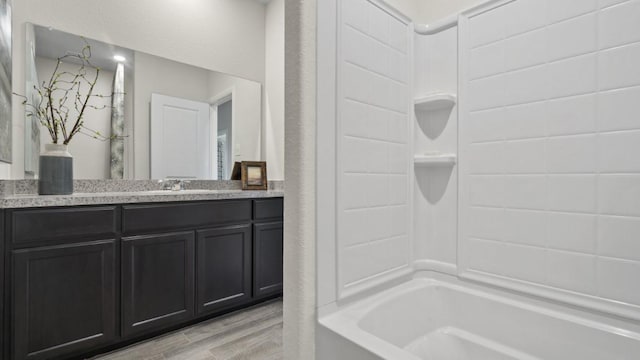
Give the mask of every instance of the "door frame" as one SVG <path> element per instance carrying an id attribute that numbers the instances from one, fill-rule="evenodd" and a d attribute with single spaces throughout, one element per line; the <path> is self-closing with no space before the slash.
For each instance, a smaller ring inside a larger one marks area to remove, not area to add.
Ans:
<path id="1" fill-rule="evenodd" d="M 217 168 L 217 145 L 218 111 L 218 106 L 232 100 L 231 111 L 232 136 L 226 140 L 230 143 L 231 152 L 229 155 L 231 168 L 235 160 L 235 142 L 233 138 L 235 137 L 234 125 L 236 117 L 236 101 L 234 101 L 236 97 L 236 89 L 234 85 L 213 96 L 209 99 L 210 109 L 211 125 L 212 149 L 215 143 L 216 151 L 215 158 L 216 170 Z M 219 179 L 220 175 L 216 173 L 218 180 L 227 180 L 225 179 Z M 230 174 L 233 169 L 229 169 Z"/>

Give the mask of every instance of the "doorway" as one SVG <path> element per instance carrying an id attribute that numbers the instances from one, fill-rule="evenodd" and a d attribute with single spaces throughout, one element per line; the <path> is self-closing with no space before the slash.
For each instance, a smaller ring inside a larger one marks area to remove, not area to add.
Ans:
<path id="1" fill-rule="evenodd" d="M 230 97 L 217 105 L 217 166 L 219 179 L 224 180 L 230 179 L 232 166 L 232 158 L 233 114 L 232 108 L 233 101 L 231 97 Z"/>

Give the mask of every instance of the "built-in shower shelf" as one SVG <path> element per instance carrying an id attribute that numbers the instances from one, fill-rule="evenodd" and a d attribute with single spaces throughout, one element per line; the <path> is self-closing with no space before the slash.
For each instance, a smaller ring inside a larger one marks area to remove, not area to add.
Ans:
<path id="1" fill-rule="evenodd" d="M 416 98 L 414 101 L 415 107 L 416 112 L 424 112 L 433 111 L 451 108 L 456 105 L 457 97 L 455 94 L 447 93 L 435 93 Z"/>
<path id="2" fill-rule="evenodd" d="M 422 154 L 414 156 L 414 165 L 417 167 L 441 167 L 452 166 L 456 164 L 457 160 L 456 154 L 444 153 L 430 153 L 428 154 Z"/>

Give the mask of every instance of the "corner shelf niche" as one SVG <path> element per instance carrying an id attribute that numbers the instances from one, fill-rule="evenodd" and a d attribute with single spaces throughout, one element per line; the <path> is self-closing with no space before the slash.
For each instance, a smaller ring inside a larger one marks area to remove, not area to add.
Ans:
<path id="1" fill-rule="evenodd" d="M 434 152 L 434 153 L 419 154 L 414 156 L 414 167 L 451 167 L 455 165 L 457 161 L 457 157 L 456 154 L 446 153 L 439 153 Z"/>
<path id="2" fill-rule="evenodd" d="M 457 101 L 457 97 L 455 94 L 447 93 L 435 93 L 415 98 L 414 102 L 415 112 L 427 112 L 448 109 L 450 109 L 454 107 Z"/>

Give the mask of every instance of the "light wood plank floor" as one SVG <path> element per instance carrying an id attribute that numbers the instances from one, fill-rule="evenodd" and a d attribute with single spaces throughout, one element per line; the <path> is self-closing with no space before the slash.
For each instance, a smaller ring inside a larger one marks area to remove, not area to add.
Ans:
<path id="1" fill-rule="evenodd" d="M 282 359 L 282 300 L 278 299 L 246 310 L 242 310 L 216 318 L 167 334 L 92 359 L 96 360 L 225 360 L 273 360 Z"/>

